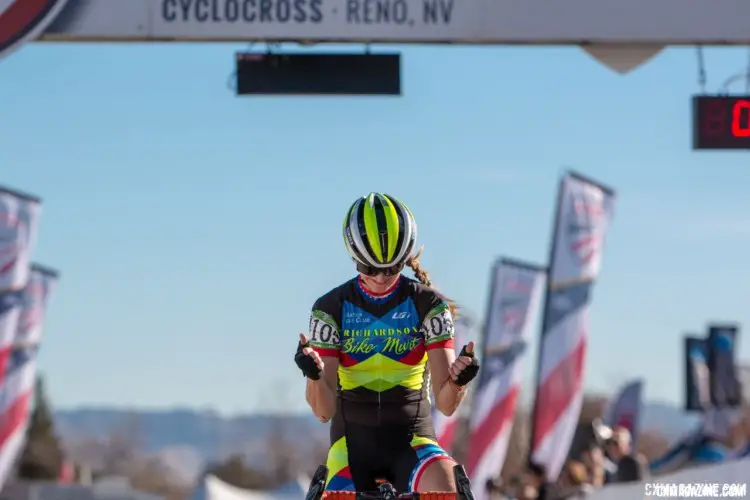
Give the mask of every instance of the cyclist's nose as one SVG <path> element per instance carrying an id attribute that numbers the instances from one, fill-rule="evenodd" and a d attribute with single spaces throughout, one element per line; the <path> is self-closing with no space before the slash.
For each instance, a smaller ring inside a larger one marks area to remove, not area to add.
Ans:
<path id="1" fill-rule="evenodd" d="M 391 280 L 391 277 L 386 275 L 382 273 L 378 273 L 378 274 L 372 277 L 372 281 L 380 285 L 381 285 L 385 284 Z"/>

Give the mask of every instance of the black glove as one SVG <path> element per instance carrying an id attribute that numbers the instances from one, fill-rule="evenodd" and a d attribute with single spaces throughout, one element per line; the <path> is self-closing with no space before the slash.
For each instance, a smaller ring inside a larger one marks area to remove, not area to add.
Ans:
<path id="1" fill-rule="evenodd" d="M 304 348 L 310 347 L 309 341 L 305 344 L 298 343 L 297 350 L 294 357 L 295 362 L 305 377 L 309 378 L 312 380 L 319 380 L 321 376 L 321 370 L 310 355 L 306 355 L 303 351 Z"/>
<path id="2" fill-rule="evenodd" d="M 465 356 L 471 358 L 471 364 L 466 367 L 458 376 L 455 384 L 459 386 L 465 386 L 477 376 L 480 368 L 479 362 L 474 353 L 475 352 L 468 353 L 466 349 L 467 345 L 464 345 L 459 355 L 459 357 Z"/>

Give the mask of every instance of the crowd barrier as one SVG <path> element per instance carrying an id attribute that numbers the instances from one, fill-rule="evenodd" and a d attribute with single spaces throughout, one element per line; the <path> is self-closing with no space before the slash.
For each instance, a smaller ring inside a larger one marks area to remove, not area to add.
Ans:
<path id="1" fill-rule="evenodd" d="M 750 458 L 713 465 L 696 467 L 679 471 L 666 475 L 650 478 L 647 482 L 651 483 L 688 484 L 699 483 L 738 484 L 745 484 L 750 481 Z M 619 485 L 612 485 L 596 490 L 586 498 L 592 500 L 630 500 L 643 498 L 646 491 L 646 481 L 638 483 L 630 483 Z M 746 491 L 740 498 L 748 496 Z"/>

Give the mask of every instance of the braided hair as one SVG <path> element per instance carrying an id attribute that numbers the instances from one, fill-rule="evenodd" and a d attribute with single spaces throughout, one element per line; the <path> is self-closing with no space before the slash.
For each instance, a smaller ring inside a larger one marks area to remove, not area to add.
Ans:
<path id="1" fill-rule="evenodd" d="M 419 260 L 425 246 L 421 246 L 416 254 L 411 255 L 406 261 L 406 265 L 412 269 L 418 281 L 427 287 L 435 289 L 427 271 L 421 267 Z M 455 319 L 458 315 L 459 306 L 451 299 L 446 299 L 451 313 Z"/>

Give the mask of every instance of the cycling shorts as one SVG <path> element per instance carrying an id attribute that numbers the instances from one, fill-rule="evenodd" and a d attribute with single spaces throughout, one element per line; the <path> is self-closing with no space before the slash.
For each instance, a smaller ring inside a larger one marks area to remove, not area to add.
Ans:
<path id="1" fill-rule="evenodd" d="M 438 444 L 434 438 L 421 436 L 413 433 L 409 426 L 366 426 L 347 423 L 345 435 L 335 436 L 335 425 L 331 428 L 332 445 L 329 451 L 326 464 L 329 470 L 325 490 L 334 491 L 372 491 L 377 489 L 376 479 L 384 479 L 391 483 L 398 493 L 416 492 L 422 474 L 429 465 L 441 459 L 453 460 Z"/>

